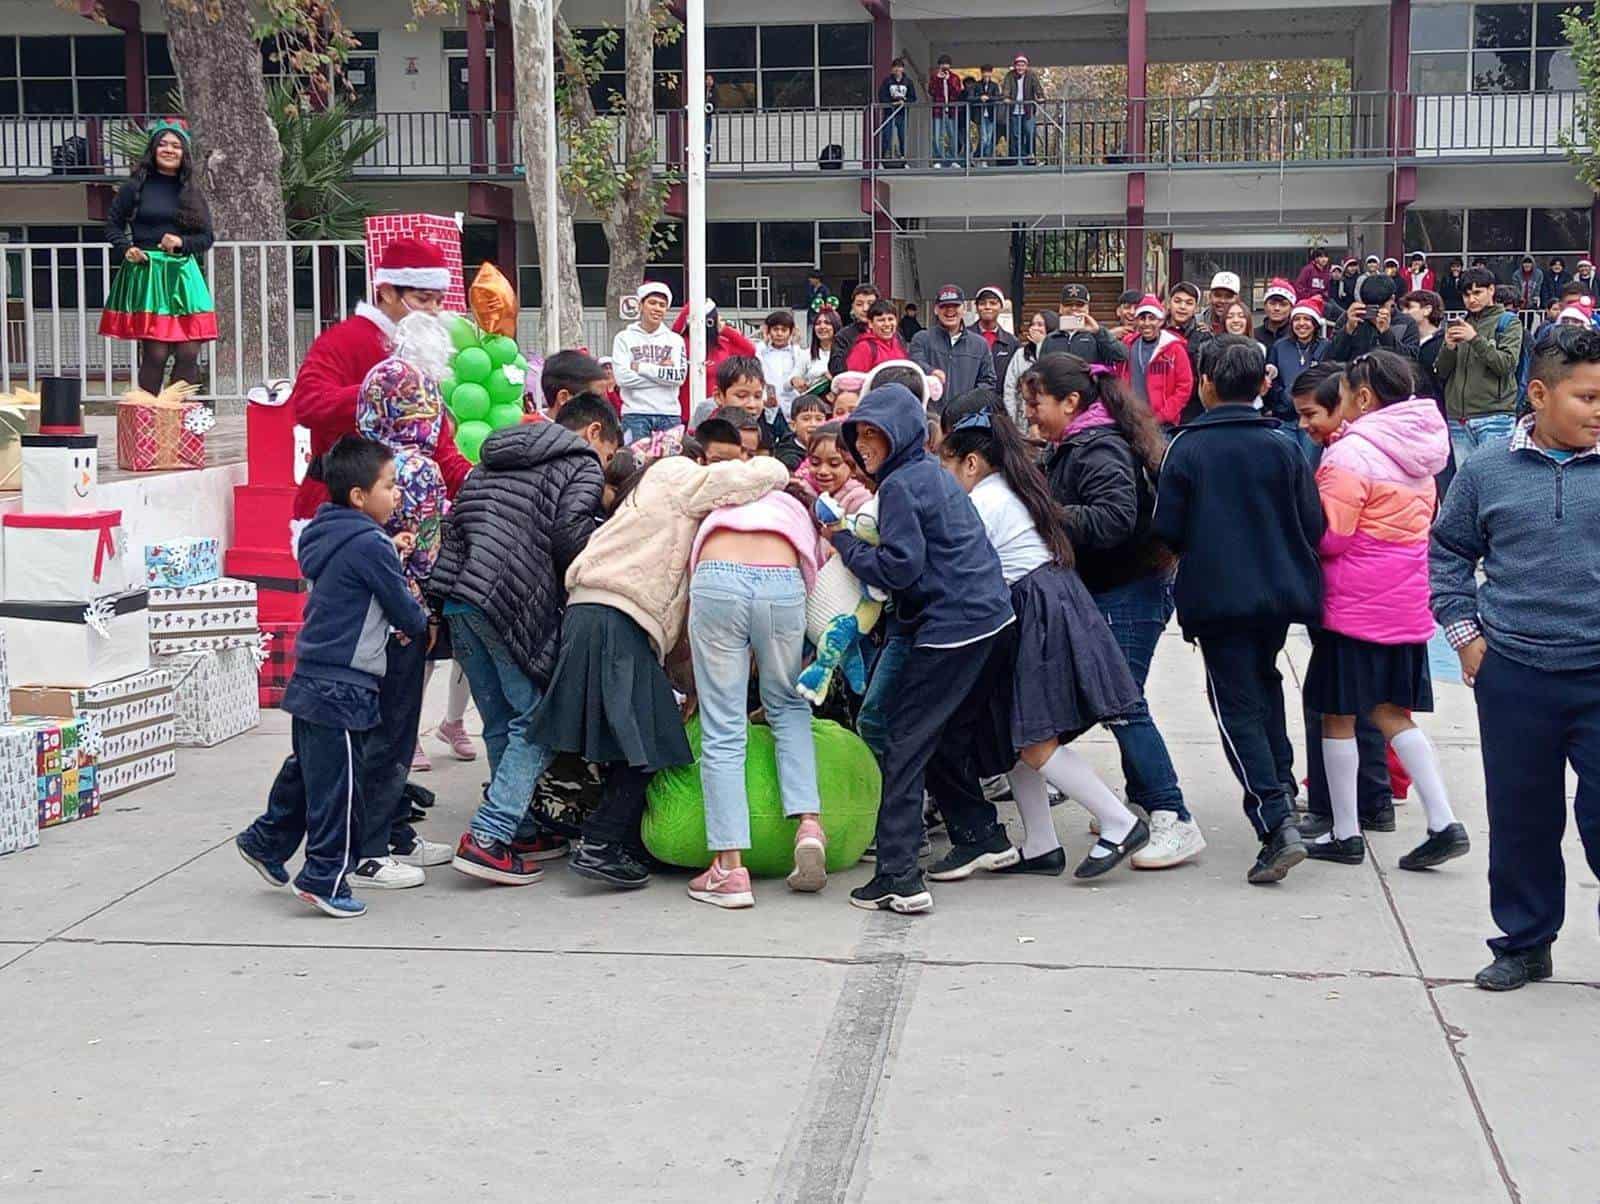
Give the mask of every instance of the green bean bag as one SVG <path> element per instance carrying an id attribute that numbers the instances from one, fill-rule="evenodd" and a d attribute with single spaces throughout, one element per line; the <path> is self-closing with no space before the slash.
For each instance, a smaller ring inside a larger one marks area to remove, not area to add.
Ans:
<path id="1" fill-rule="evenodd" d="M 821 801 L 821 821 L 827 836 L 827 869 L 835 873 L 854 866 L 874 837 L 882 781 L 873 754 L 856 734 L 831 721 L 812 719 Z M 649 787 L 642 832 L 647 850 L 662 862 L 700 870 L 709 865 L 713 854 L 706 847 L 704 800 L 698 762 L 701 745 L 700 717 L 694 716 L 685 728 L 696 763 L 656 773 Z M 755 876 L 784 877 L 793 867 L 793 843 L 798 821 L 783 817 L 773 735 L 766 725 L 748 725 L 746 788 L 750 802 L 752 847 L 744 853 L 744 863 Z"/>

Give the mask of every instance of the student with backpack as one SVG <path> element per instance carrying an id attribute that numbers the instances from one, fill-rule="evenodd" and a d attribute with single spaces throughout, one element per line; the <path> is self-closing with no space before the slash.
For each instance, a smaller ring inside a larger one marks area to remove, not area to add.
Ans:
<path id="1" fill-rule="evenodd" d="M 1495 279 L 1488 269 L 1474 267 L 1461 274 L 1462 296 L 1468 316 L 1451 320 L 1445 327 L 1444 342 L 1436 360 L 1435 373 L 1443 387 L 1447 424 L 1458 469 L 1480 447 L 1510 438 L 1520 395 L 1519 375 L 1524 371 L 1524 328 L 1519 318 L 1494 301 Z"/>

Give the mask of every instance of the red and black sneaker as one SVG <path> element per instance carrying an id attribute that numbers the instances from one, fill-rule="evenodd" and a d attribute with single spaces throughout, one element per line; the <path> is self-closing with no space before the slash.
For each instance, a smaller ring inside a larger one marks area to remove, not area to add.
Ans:
<path id="1" fill-rule="evenodd" d="M 534 862 L 558 859 L 567 855 L 570 850 L 570 843 L 566 838 L 547 832 L 541 832 L 531 839 L 514 839 L 509 846 L 513 854 Z"/>
<path id="2" fill-rule="evenodd" d="M 451 863 L 453 868 L 467 875 L 495 883 L 516 886 L 532 884 L 542 880 L 543 870 L 531 860 L 520 855 L 504 842 L 497 840 L 482 843 L 469 831 L 461 837 Z"/>

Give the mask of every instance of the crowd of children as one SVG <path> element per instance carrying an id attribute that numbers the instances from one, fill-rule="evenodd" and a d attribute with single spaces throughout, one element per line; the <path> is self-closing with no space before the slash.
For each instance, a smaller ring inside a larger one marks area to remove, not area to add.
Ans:
<path id="1" fill-rule="evenodd" d="M 511 886 L 538 881 L 544 861 L 568 854 L 573 873 L 624 890 L 652 880 L 640 830 L 653 773 L 694 763 L 684 721 L 699 711 L 708 867 L 688 883 L 692 899 L 734 910 L 754 905 L 745 760 L 751 711 L 773 731 L 783 815 L 795 821 L 791 889 L 825 888 L 829 783 L 819 780 L 801 674 L 807 654 L 807 597 L 833 557 L 886 609 L 861 691 L 837 681 L 824 712 L 854 726 L 882 769 L 872 878 L 849 895 L 860 907 L 914 914 L 932 909 L 931 882 L 1066 871 L 1049 794 L 1083 805 L 1098 837 L 1074 877 L 1183 865 L 1206 848 L 1143 690 L 1161 634 L 1173 616 L 1204 659 L 1207 698 L 1259 849 L 1246 881 L 1276 884 L 1306 858 L 1350 866 L 1366 860 L 1365 830 L 1394 830 L 1388 766 L 1414 782 L 1427 828 L 1400 868 L 1430 870 L 1469 851 L 1433 745 L 1414 717 L 1434 707 L 1427 646 L 1438 618 L 1477 692 L 1489 802 L 1494 961 L 1478 984 L 1504 990 L 1551 974 L 1550 947 L 1563 918 L 1564 763 L 1586 773 L 1600 729 L 1600 639 L 1582 587 L 1599 579 L 1600 332 L 1560 325 L 1535 346 L 1525 414 L 1507 440 L 1468 450 L 1435 522 L 1453 435 L 1416 362 L 1377 339 L 1346 362 L 1331 359 L 1320 307 L 1275 296 L 1281 339 L 1268 344 L 1216 297 L 1212 316 L 1132 296 L 1115 334 L 1086 317 L 1086 298 L 1064 296 L 1058 322 L 1040 314 L 1022 343 L 959 324 L 965 294 L 941 290 L 934 325 L 903 345 L 894 308 L 868 288 L 853 297 L 850 324 L 825 309 L 806 344 L 787 313 L 773 314 L 753 355 L 730 339 L 712 367 L 712 402 L 693 415 L 677 395 L 687 372 L 682 334 L 665 327 L 671 293 L 650 283 L 607 368 L 576 350 L 549 358 L 538 414 L 485 440 L 480 461 L 449 502 L 433 452 L 448 433 L 425 337 L 403 335 L 362 385 L 357 423 L 318 463 L 330 496 L 300 538 L 301 565 L 313 584 L 287 709 L 295 747 L 238 850 L 273 886 L 290 884 L 284 864 L 303 838 L 308 853 L 294 892 L 331 916 L 362 914 L 350 887 L 400 885 L 353 874 L 371 822 L 361 749 L 374 733 L 415 741 L 416 717 L 384 709 L 386 647 L 447 640 L 482 717 L 491 780 L 450 861 L 463 874 Z M 596 766 L 600 791 L 571 844 L 534 807 L 541 778 L 561 754 Z M 1313 650 L 1304 686 L 1310 796 L 1302 813 L 1278 663 L 1292 625 L 1310 630 Z M 1126 803 L 1070 744 L 1098 724 L 1118 739 Z M 1576 812 L 1591 866 L 1600 873 L 1600 803 L 1580 784 Z M 1015 843 L 991 801 L 1007 786 L 1022 818 Z M 943 824 L 950 847 L 923 870 L 929 824 Z"/>

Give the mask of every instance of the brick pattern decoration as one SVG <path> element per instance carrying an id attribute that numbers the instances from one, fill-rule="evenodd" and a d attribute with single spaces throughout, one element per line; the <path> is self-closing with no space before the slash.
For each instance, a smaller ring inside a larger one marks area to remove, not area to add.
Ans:
<path id="1" fill-rule="evenodd" d="M 461 230 L 453 217 L 415 213 L 377 215 L 366 219 L 365 243 L 369 276 L 381 260 L 382 254 L 391 242 L 403 238 L 412 238 L 429 243 L 443 253 L 452 280 L 442 308 L 452 313 L 467 313 L 462 256 Z"/>

